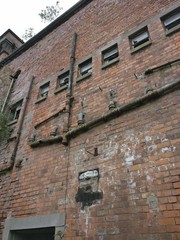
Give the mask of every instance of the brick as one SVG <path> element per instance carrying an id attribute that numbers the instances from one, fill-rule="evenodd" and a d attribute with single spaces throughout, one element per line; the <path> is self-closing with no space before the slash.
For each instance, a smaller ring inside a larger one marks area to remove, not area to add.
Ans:
<path id="1" fill-rule="evenodd" d="M 162 225 L 174 225 L 175 223 L 175 222 L 174 218 L 162 218 L 164 219 L 159 219 L 159 224 Z"/>
<path id="2" fill-rule="evenodd" d="M 180 189 L 175 189 L 173 190 L 172 191 L 172 195 L 178 195 L 176 196 L 180 195 Z"/>
<path id="3" fill-rule="evenodd" d="M 178 211 L 174 211 L 176 210 L 172 211 L 164 211 L 163 214 L 165 217 L 176 217 L 180 216 L 180 212 Z"/>
<path id="4" fill-rule="evenodd" d="M 180 182 L 177 182 L 173 184 L 173 187 L 176 188 L 180 188 Z"/>
<path id="5" fill-rule="evenodd" d="M 177 202 L 177 197 L 173 196 L 174 197 L 168 197 L 168 201 L 171 203 Z"/>
<path id="6" fill-rule="evenodd" d="M 180 226 L 176 225 L 177 226 L 166 226 L 167 231 L 170 232 L 180 232 Z"/>
<path id="7" fill-rule="evenodd" d="M 175 218 L 175 220 L 176 224 L 180 224 L 180 218 Z"/>

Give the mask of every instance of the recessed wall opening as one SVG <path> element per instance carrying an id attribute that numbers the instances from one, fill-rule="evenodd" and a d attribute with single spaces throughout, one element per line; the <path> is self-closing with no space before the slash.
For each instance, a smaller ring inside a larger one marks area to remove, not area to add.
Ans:
<path id="1" fill-rule="evenodd" d="M 34 229 L 21 230 L 11 231 L 11 235 L 12 237 L 8 240 L 54 240 L 55 234 L 55 229 L 53 226 L 52 228 L 48 228 Z"/>
<path id="2" fill-rule="evenodd" d="M 19 218 L 7 218 L 5 222 L 5 226 L 3 232 L 3 239 L 1 240 L 54 240 L 58 237 L 63 240 L 64 239 L 65 221 L 65 215 L 66 214 L 63 213 L 59 214 L 54 214 L 38 216 L 34 216 Z"/>

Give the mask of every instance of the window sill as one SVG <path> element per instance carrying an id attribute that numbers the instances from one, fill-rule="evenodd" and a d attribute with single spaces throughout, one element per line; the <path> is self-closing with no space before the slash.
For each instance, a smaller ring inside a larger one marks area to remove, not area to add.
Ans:
<path id="1" fill-rule="evenodd" d="M 79 77 L 76 81 L 76 83 L 78 83 L 92 76 L 92 73 L 90 72 L 84 75 Z"/>
<path id="2" fill-rule="evenodd" d="M 41 97 L 35 101 L 35 104 L 37 104 L 43 101 L 48 97 L 46 96 L 42 97 Z"/>
<path id="3" fill-rule="evenodd" d="M 11 120 L 8 124 L 7 122 L 7 125 L 10 126 L 14 124 L 17 123 L 18 120 L 16 119 L 12 121 Z"/>
<path id="4" fill-rule="evenodd" d="M 131 49 L 131 54 L 133 54 L 140 50 L 141 50 L 146 47 L 150 46 L 152 43 L 151 41 L 148 41 L 135 48 Z"/>
<path id="5" fill-rule="evenodd" d="M 119 62 L 119 58 L 120 57 L 116 58 L 109 62 L 102 65 L 101 69 L 105 69 L 118 62 Z"/>
<path id="6" fill-rule="evenodd" d="M 61 87 L 60 87 L 55 90 L 54 94 L 58 94 L 60 92 L 65 91 L 63 90 L 67 89 L 67 87 L 69 86 L 65 85 Z"/>
<path id="7" fill-rule="evenodd" d="M 165 36 L 168 36 L 180 30 L 180 24 L 178 24 L 178 25 L 174 27 L 169 30 L 166 30 L 165 34 L 167 35 Z"/>

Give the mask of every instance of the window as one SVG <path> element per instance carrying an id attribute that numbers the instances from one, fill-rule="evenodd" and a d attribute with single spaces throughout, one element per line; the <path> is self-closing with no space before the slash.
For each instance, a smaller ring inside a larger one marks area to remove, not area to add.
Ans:
<path id="1" fill-rule="evenodd" d="M 85 60 L 78 65 L 78 77 L 76 81 L 76 83 L 80 82 L 90 77 L 91 77 L 92 73 L 92 57 L 90 58 L 86 58 L 86 60 Z"/>
<path id="2" fill-rule="evenodd" d="M 18 120 L 22 106 L 22 104 L 23 100 L 20 101 L 13 105 L 10 109 L 10 120 L 13 121 Z"/>
<path id="3" fill-rule="evenodd" d="M 57 82 L 56 89 L 54 93 L 55 94 L 56 94 L 63 91 L 63 90 L 67 89 L 69 81 L 69 69 L 68 71 L 66 70 L 62 72 L 57 78 Z"/>
<path id="4" fill-rule="evenodd" d="M 80 64 L 79 65 L 79 75 L 82 76 L 83 76 L 89 73 L 90 75 L 92 72 L 92 58 L 89 59 L 84 62 Z"/>
<path id="5" fill-rule="evenodd" d="M 62 87 L 66 86 L 66 88 L 69 82 L 69 71 L 66 72 L 58 76 L 58 87 Z"/>
<path id="6" fill-rule="evenodd" d="M 180 27 L 180 8 L 179 8 L 174 11 L 162 17 L 161 20 L 163 24 L 167 34 L 170 33 L 177 31 Z"/>
<path id="7" fill-rule="evenodd" d="M 20 218 L 10 218 L 6 219 L 4 226 L 3 236 L 3 240 L 47 240 L 60 239 L 64 238 L 62 236 L 65 230 L 64 225 L 65 227 L 65 215 L 63 214 L 50 214 L 46 215 L 40 216 L 35 216 Z"/>
<path id="8" fill-rule="evenodd" d="M 34 229 L 18 230 L 13 231 L 15 230 L 10 231 L 13 240 L 22 240 L 24 239 L 29 240 L 33 240 L 37 239 L 39 240 L 43 240 L 56 239 L 54 238 L 55 232 L 55 228 L 53 227 L 50 228 L 46 228 Z"/>
<path id="9" fill-rule="evenodd" d="M 148 30 L 148 28 L 146 27 L 129 36 L 129 39 L 131 47 L 132 52 L 133 52 L 149 45 L 151 42 Z"/>
<path id="10" fill-rule="evenodd" d="M 48 96 L 49 88 L 49 82 L 45 84 L 40 87 L 40 97 L 47 97 Z"/>
<path id="11" fill-rule="evenodd" d="M 44 83 L 44 84 L 40 86 L 38 97 L 38 98 L 35 102 L 35 104 L 39 103 L 43 101 L 47 98 L 49 90 L 50 82 L 48 82 Z"/>
<path id="12" fill-rule="evenodd" d="M 1 41 L 0 46 L 0 51 L 4 51 L 8 54 L 12 53 L 13 51 L 13 49 L 14 51 L 16 47 L 15 44 L 11 43 L 8 39 L 3 39 L 5 40 Z"/>
<path id="13" fill-rule="evenodd" d="M 112 62 L 112 61 L 117 59 L 119 55 L 118 48 L 117 44 L 116 44 L 111 47 L 107 49 L 102 52 L 102 60 L 103 64 L 108 64 Z"/>

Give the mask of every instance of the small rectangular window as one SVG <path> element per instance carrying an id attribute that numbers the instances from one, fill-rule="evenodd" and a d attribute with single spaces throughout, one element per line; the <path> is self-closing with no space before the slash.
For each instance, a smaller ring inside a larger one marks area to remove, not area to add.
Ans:
<path id="1" fill-rule="evenodd" d="M 79 65 L 79 75 L 82 76 L 83 76 L 89 73 L 92 73 L 92 58 L 89 59 L 84 62 L 80 64 Z"/>
<path id="2" fill-rule="evenodd" d="M 149 28 L 145 27 L 143 28 L 129 36 L 130 46 L 131 47 L 132 53 L 138 50 L 150 45 L 151 43 L 151 42 L 149 34 L 148 29 Z"/>
<path id="3" fill-rule="evenodd" d="M 161 18 L 161 20 L 167 33 L 171 33 L 174 32 L 180 28 L 180 8 L 179 8 L 174 11 L 170 13 L 169 13 Z"/>
<path id="4" fill-rule="evenodd" d="M 22 106 L 23 100 L 20 101 L 16 103 L 11 107 L 10 108 L 10 119 L 11 121 L 18 120 L 21 110 Z"/>
<path id="5" fill-rule="evenodd" d="M 149 35 L 147 29 L 143 29 L 143 30 L 137 33 L 131 37 L 131 44 L 133 48 L 135 48 L 148 41 L 149 41 Z"/>
<path id="6" fill-rule="evenodd" d="M 143 32 L 138 34 L 138 35 L 133 37 L 132 40 L 132 44 L 133 48 L 135 48 L 148 41 L 149 41 L 149 36 L 147 31 L 145 31 Z"/>
<path id="7" fill-rule="evenodd" d="M 116 44 L 111 47 L 107 49 L 102 52 L 102 58 L 103 64 L 107 64 L 118 58 L 119 55 L 118 48 L 117 44 Z"/>
<path id="8" fill-rule="evenodd" d="M 66 72 L 58 76 L 58 87 L 63 87 L 68 85 L 69 81 L 69 71 Z"/>
<path id="9" fill-rule="evenodd" d="M 45 84 L 40 87 L 40 97 L 47 97 L 48 96 L 49 88 L 49 84 L 50 86 L 49 82 Z"/>

